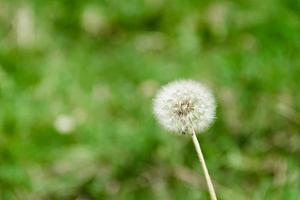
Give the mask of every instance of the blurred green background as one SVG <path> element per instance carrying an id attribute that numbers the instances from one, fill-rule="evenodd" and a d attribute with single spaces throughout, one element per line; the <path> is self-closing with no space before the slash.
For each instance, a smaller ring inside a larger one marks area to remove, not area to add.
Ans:
<path id="1" fill-rule="evenodd" d="M 201 81 L 212 88 L 218 101 L 217 121 L 208 132 L 199 136 L 209 169 L 219 198 L 225 200 L 300 199 L 300 46 L 300 0 L 235 0 L 231 1 L 163 0 L 96 0 L 92 1 L 76 0 L 26 1 L 0 0 L 0 200 L 84 200 L 101 199 L 134 200 L 209 199 L 203 175 L 190 138 L 173 135 L 159 127 L 152 114 L 152 99 L 159 86 L 173 80 L 187 78 Z"/>

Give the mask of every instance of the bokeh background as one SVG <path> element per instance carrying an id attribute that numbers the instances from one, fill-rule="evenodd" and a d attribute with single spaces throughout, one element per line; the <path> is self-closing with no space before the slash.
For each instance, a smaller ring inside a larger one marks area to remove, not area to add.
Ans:
<path id="1" fill-rule="evenodd" d="M 231 1 L 163 0 L 95 0 L 91 1 L 77 0 L 26 1 L 0 0 L 0 200 L 88 200 L 99 199 L 134 200 L 209 199 L 203 176 L 190 138 L 170 134 L 157 124 L 152 114 L 152 99 L 159 87 L 169 81 L 186 78 L 198 80 L 212 88 L 218 101 L 218 110 L 215 124 L 208 132 L 199 136 L 209 169 L 220 200 L 250 200 L 273 199 L 296 200 L 300 199 L 300 46 L 300 2 L 296 0 L 235 0 Z"/>

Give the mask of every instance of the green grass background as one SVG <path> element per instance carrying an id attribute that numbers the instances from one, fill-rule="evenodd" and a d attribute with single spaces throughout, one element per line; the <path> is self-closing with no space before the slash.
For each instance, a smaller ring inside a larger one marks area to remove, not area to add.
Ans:
<path id="1" fill-rule="evenodd" d="M 95 0 L 91 1 L 77 0 L 26 1 L 0 0 L 0 200 L 7 200 L 82 200 L 99 199 L 134 200 L 209 199 L 204 179 L 191 139 L 170 134 L 157 124 L 152 114 L 152 98 L 159 87 L 172 80 L 188 78 L 200 81 L 211 87 L 215 94 L 218 105 L 216 121 L 211 129 L 199 137 L 219 199 L 230 200 L 253 200 L 272 199 L 296 200 L 300 199 L 300 46 L 300 2 L 296 0 L 235 0 L 231 1 L 163 0 Z M 56 125 L 64 117 L 70 125 L 65 132 Z"/>

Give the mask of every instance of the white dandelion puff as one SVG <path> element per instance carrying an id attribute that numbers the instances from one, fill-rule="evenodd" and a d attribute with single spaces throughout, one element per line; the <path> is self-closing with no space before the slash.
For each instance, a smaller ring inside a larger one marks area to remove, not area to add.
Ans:
<path id="1" fill-rule="evenodd" d="M 154 113 L 157 119 L 162 126 L 171 131 L 181 133 L 192 133 L 192 128 L 197 132 L 203 132 L 211 125 L 214 120 L 216 107 L 215 101 L 213 96 L 209 89 L 200 83 L 190 80 L 182 80 L 169 83 L 160 90 L 156 96 L 154 100 Z"/>
<path id="2" fill-rule="evenodd" d="M 168 130 L 180 133 L 187 133 L 191 135 L 200 163 L 204 173 L 210 195 L 212 200 L 217 200 L 216 194 L 208 171 L 200 145 L 196 136 L 196 132 L 203 132 L 211 125 L 214 120 L 216 107 L 215 101 L 213 96 L 209 89 L 203 85 L 195 81 L 189 80 L 183 80 L 172 82 L 163 87 L 158 93 L 155 98 L 153 107 L 155 115 L 160 124 Z"/>

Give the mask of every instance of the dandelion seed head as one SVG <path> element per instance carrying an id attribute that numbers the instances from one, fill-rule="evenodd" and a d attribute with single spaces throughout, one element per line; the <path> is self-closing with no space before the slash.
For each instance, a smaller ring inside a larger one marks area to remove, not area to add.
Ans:
<path id="1" fill-rule="evenodd" d="M 216 106 L 214 98 L 210 90 L 202 84 L 192 80 L 181 80 L 169 83 L 159 90 L 154 100 L 153 107 L 154 114 L 161 125 L 168 130 L 174 132 L 183 134 L 187 133 L 191 134 L 193 129 L 197 132 L 202 132 L 209 128 L 213 121 L 214 121 L 215 115 Z"/>

